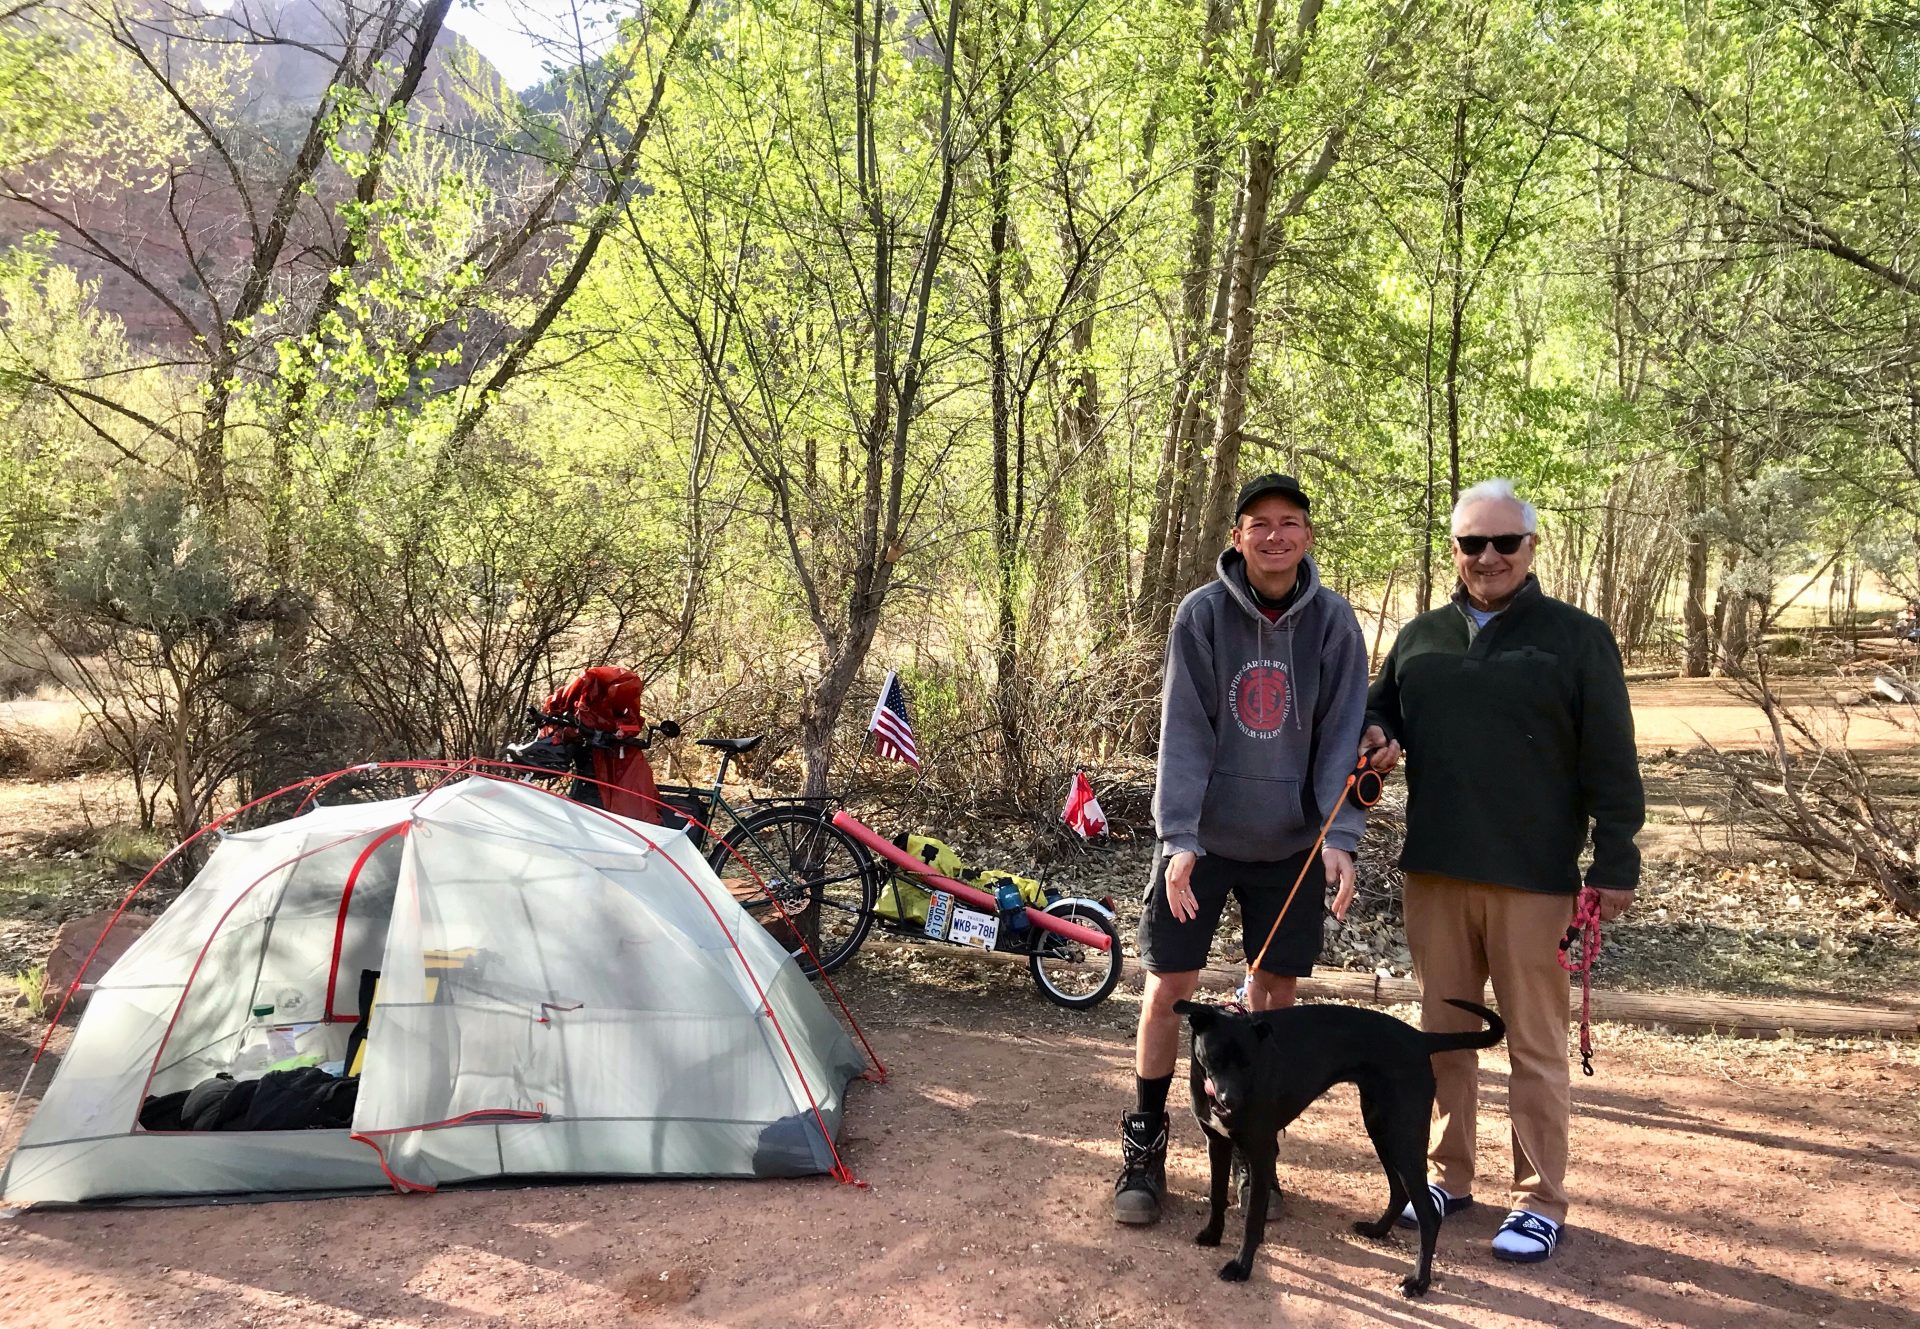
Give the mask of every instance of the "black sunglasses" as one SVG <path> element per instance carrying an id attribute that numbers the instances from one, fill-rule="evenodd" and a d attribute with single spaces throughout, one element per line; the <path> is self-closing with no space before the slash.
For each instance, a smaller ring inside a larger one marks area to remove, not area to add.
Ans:
<path id="1" fill-rule="evenodd" d="M 1500 555 L 1512 555 L 1518 552 L 1530 533 L 1517 533 L 1492 536 L 1474 535 L 1457 535 L 1452 538 L 1462 553 L 1469 557 L 1475 557 L 1481 554 L 1490 543 Z"/>

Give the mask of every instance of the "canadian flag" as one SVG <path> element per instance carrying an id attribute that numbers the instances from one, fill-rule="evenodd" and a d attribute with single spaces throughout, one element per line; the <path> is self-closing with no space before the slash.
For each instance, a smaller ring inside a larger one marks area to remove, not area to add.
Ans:
<path id="1" fill-rule="evenodd" d="M 1062 816 L 1063 820 L 1084 838 L 1089 838 L 1107 831 L 1107 819 L 1084 772 L 1077 769 L 1073 776 Z"/>

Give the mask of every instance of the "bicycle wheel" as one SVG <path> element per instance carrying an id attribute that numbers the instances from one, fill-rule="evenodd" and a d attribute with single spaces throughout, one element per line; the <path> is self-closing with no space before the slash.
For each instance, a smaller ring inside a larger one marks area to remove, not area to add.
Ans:
<path id="1" fill-rule="evenodd" d="M 1029 958 L 1032 977 L 1042 994 L 1050 1000 L 1069 1009 L 1089 1009 L 1107 998 L 1119 983 L 1124 965 L 1118 928 L 1106 912 L 1089 901 L 1069 898 L 1055 901 L 1045 909 L 1048 915 L 1104 932 L 1111 942 L 1105 953 L 1083 943 L 1048 932 L 1035 937 Z"/>
<path id="2" fill-rule="evenodd" d="M 777 806 L 750 812 L 708 858 L 737 899 L 795 955 L 805 973 L 834 972 L 852 957 L 872 926 L 877 893 L 876 872 L 868 852 L 813 808 Z M 747 876 L 741 860 L 762 878 L 818 961 L 810 959 L 767 898 L 736 880 Z"/>

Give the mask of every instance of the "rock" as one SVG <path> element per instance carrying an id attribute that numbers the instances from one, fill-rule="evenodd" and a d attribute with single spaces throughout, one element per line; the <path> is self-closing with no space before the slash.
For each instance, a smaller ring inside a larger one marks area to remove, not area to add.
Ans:
<path id="1" fill-rule="evenodd" d="M 1851 690 L 1840 690 L 1833 694 L 1834 703 L 1841 707 L 1851 707 L 1865 704 L 1869 698 L 1863 693 Z"/>
<path id="2" fill-rule="evenodd" d="M 46 961 L 47 1010 L 51 1015 L 97 940 L 99 949 L 83 981 L 86 985 L 97 982 L 107 971 L 155 921 L 153 916 L 129 911 L 122 914 L 103 941 L 100 936 L 114 916 L 110 910 L 66 920 L 58 929 Z M 74 995 L 69 1011 L 77 1010 L 88 997 L 85 986 Z"/>

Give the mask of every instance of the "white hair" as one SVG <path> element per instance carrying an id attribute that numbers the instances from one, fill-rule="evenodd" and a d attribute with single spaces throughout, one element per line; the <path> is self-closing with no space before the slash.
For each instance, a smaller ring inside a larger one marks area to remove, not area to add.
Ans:
<path id="1" fill-rule="evenodd" d="M 1512 502 L 1521 509 L 1524 533 L 1537 533 L 1538 519 L 1534 505 L 1518 497 L 1512 480 L 1504 478 L 1493 478 L 1481 482 L 1461 491 L 1457 497 L 1452 510 L 1450 525 L 1457 526 L 1462 513 L 1473 504 L 1484 501 L 1501 500 Z"/>

